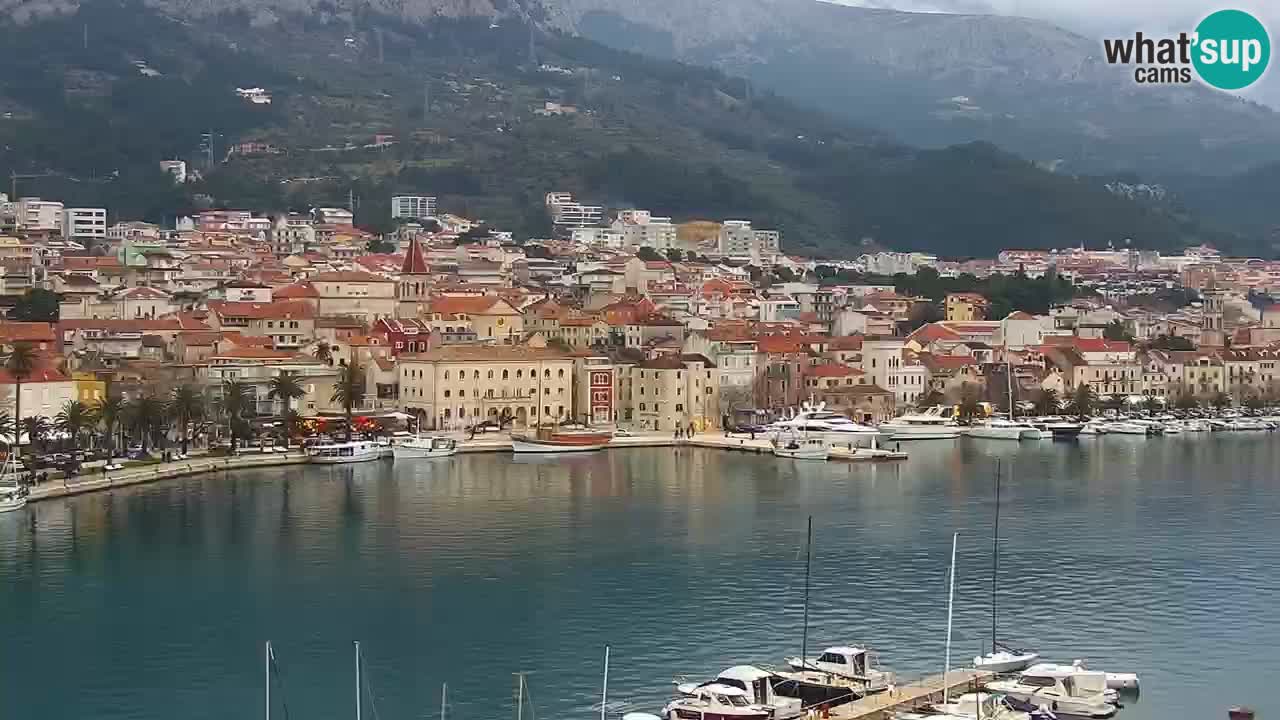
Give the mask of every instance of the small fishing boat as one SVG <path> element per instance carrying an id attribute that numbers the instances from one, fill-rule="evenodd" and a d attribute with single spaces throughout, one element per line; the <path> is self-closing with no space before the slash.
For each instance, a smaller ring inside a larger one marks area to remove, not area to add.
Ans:
<path id="1" fill-rule="evenodd" d="M 991 418 L 987 423 L 972 426 L 962 431 L 966 436 L 979 439 L 1008 440 L 1041 439 L 1043 435 L 1042 431 L 1030 425 L 1002 418 Z"/>
<path id="2" fill-rule="evenodd" d="M 595 430 L 587 428 L 541 428 L 530 434 L 512 435 L 513 451 L 517 453 L 557 453 L 598 451 L 604 449 L 613 437 L 612 432 Z"/>
<path id="3" fill-rule="evenodd" d="M 1084 718 L 1107 718 L 1116 714 L 1117 708 L 1113 701 L 1114 691 L 1108 694 L 1089 683 L 1087 687 L 1078 683 L 1076 676 L 1079 671 L 1073 667 L 1050 665 L 1039 665 L 1029 668 L 1016 677 L 992 681 L 985 685 L 988 691 L 1003 693 L 1044 710 Z"/>
<path id="4" fill-rule="evenodd" d="M 1106 424 L 1096 420 L 1091 420 L 1084 423 L 1079 434 L 1080 437 L 1094 437 L 1107 434 Z"/>
<path id="5" fill-rule="evenodd" d="M 341 464 L 365 462 L 377 460 L 390 456 L 388 445 L 371 441 L 353 441 L 312 446 L 308 452 L 309 462 L 320 464 Z"/>
<path id="6" fill-rule="evenodd" d="M 452 456 L 457 452 L 457 441 L 451 438 L 436 436 L 414 436 L 414 437 L 394 443 L 392 447 L 395 459 L 437 458 Z"/>
<path id="7" fill-rule="evenodd" d="M 661 715 L 668 720 L 771 720 L 772 709 L 763 705 L 753 704 L 745 691 L 737 687 L 719 683 L 712 683 L 692 689 L 692 694 L 684 694 L 668 703 Z"/>
<path id="8" fill-rule="evenodd" d="M 801 460 L 815 460 L 824 461 L 828 459 L 830 453 L 830 449 L 826 442 L 819 438 L 813 438 L 792 433 L 784 439 L 783 433 L 778 433 L 771 440 L 773 454 L 777 457 Z"/>

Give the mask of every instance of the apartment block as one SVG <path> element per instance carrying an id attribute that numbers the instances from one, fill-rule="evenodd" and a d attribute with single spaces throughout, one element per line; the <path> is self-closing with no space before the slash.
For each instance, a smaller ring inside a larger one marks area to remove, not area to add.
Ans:
<path id="1" fill-rule="evenodd" d="M 401 195 L 392 197 L 391 204 L 391 219 L 419 219 L 436 216 L 436 197 L 430 196 Z"/>

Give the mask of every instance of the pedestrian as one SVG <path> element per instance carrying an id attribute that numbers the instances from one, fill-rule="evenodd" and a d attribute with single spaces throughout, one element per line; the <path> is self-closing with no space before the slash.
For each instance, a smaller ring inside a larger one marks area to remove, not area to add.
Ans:
<path id="1" fill-rule="evenodd" d="M 750 431 L 750 439 L 754 441 L 755 439 L 755 431 L 754 429 Z"/>

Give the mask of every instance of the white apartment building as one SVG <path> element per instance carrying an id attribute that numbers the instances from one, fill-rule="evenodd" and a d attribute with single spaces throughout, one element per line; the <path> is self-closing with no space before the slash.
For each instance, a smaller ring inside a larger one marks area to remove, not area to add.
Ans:
<path id="1" fill-rule="evenodd" d="M 188 175 L 187 164 L 181 160 L 164 160 L 159 163 L 161 171 L 167 173 L 172 177 L 175 184 L 181 184 L 186 182 Z"/>
<path id="2" fill-rule="evenodd" d="M 401 195 L 392 197 L 391 204 L 391 219 L 420 219 L 435 216 L 437 199 L 433 196 L 422 196 Z"/>
<path id="3" fill-rule="evenodd" d="M 900 338 L 886 338 L 872 339 L 868 338 L 863 341 L 862 352 L 862 369 L 874 384 L 893 393 L 898 407 L 916 403 L 919 399 L 928 393 L 927 369 L 922 365 L 904 363 L 904 355 L 905 341 Z"/>
<path id="4" fill-rule="evenodd" d="M 780 250 L 780 234 L 774 230 L 757 230 L 752 228 L 750 221 L 738 220 L 726 220 L 721 225 L 717 246 L 718 253 L 725 256 L 750 258 L 752 262 L 770 260 L 778 255 Z"/>
<path id="5" fill-rule="evenodd" d="M 312 215 L 313 219 L 316 223 L 343 226 L 352 226 L 354 221 L 354 217 L 352 212 L 343 208 L 321 207 L 312 209 Z"/>
<path id="6" fill-rule="evenodd" d="M 63 225 L 63 206 L 61 202 L 46 201 L 33 197 L 18 199 L 15 215 L 15 223 L 17 227 L 26 230 L 44 231 L 61 230 Z"/>
<path id="7" fill-rule="evenodd" d="M 621 236 L 623 247 L 649 247 L 659 250 L 664 250 L 677 247 L 677 229 L 669 217 L 653 217 L 648 210 L 622 210 L 609 229 Z"/>
<path id="8" fill-rule="evenodd" d="M 913 274 L 922 266 L 931 266 L 937 263 L 937 256 L 921 253 L 909 253 L 882 252 L 860 256 L 859 260 L 863 265 L 866 272 L 883 275 L 892 275 L 900 273 Z"/>
<path id="9" fill-rule="evenodd" d="M 107 210 L 103 208 L 67 208 L 62 213 L 61 231 L 64 237 L 81 242 L 105 241 L 107 237 Z"/>
<path id="10" fill-rule="evenodd" d="M 573 228 L 569 236 L 571 241 L 576 244 L 613 248 L 619 249 L 623 247 L 624 239 L 622 234 L 610 228 L 593 227 Z"/>
<path id="11" fill-rule="evenodd" d="M 571 194 L 566 192 L 553 192 L 546 195 L 545 202 L 548 211 L 552 218 L 554 226 L 563 233 L 567 233 L 576 228 L 598 225 L 602 223 L 605 209 L 601 206 L 593 206 L 583 205 L 574 201 Z"/>

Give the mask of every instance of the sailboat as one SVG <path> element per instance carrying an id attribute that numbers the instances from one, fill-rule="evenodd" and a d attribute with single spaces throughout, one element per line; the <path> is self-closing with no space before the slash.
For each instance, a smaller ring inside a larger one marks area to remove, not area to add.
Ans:
<path id="1" fill-rule="evenodd" d="M 990 652 L 974 658 L 974 667 L 996 673 L 1007 673 L 1022 670 L 1039 660 L 1039 655 L 1033 652 L 1005 647 L 999 643 L 997 636 L 997 598 L 999 547 L 1000 489 L 1001 466 L 997 460 L 995 479 L 995 491 L 996 505 L 993 538 L 992 603 L 992 643 Z"/>
<path id="2" fill-rule="evenodd" d="M 11 449 L 0 468 L 0 513 L 19 510 L 26 506 L 29 493 L 28 488 L 20 482 L 16 462 L 16 453 Z"/>
<path id="3" fill-rule="evenodd" d="M 1006 363 L 1006 374 L 1008 387 L 1009 411 L 1007 419 L 995 417 L 988 419 L 986 423 L 970 426 L 964 432 L 968 437 L 982 439 L 1007 440 L 1038 440 L 1047 437 L 1046 433 L 1030 424 L 1017 422 L 1015 418 L 1015 411 L 1016 405 L 1013 390 L 1012 379 L 1013 375 L 1011 363 Z"/>

